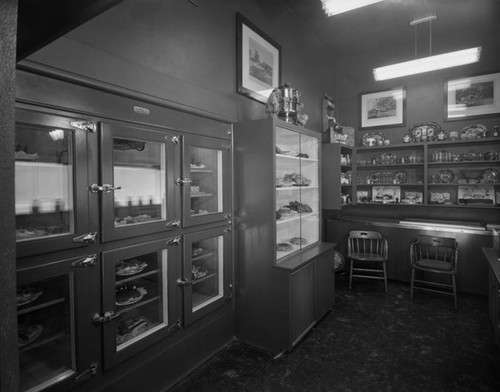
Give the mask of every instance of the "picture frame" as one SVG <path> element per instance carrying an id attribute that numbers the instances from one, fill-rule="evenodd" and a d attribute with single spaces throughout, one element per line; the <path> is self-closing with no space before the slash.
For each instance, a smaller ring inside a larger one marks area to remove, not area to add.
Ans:
<path id="1" fill-rule="evenodd" d="M 273 89 L 281 85 L 281 46 L 275 41 L 238 12 L 236 15 L 237 35 L 237 91 L 241 94 L 260 102 L 265 103 Z"/>
<path id="2" fill-rule="evenodd" d="M 500 113 L 500 72 L 491 73 L 446 80 L 444 86 L 444 107 L 445 111 L 444 115 L 445 121 L 469 119 L 499 115 Z"/>
<path id="3" fill-rule="evenodd" d="M 406 104 L 406 87 L 398 87 L 390 90 L 379 91 L 360 94 L 360 129 L 371 129 L 392 127 L 405 126 Z"/>

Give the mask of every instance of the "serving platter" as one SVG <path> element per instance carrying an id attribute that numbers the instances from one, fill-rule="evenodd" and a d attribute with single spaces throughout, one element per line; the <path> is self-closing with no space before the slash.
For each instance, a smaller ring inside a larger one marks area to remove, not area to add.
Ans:
<path id="1" fill-rule="evenodd" d="M 365 133 L 362 137 L 362 144 L 364 147 L 368 147 L 375 146 L 383 144 L 383 143 L 385 139 L 385 135 L 381 132 L 367 132 L 369 133 Z"/>
<path id="2" fill-rule="evenodd" d="M 409 130 L 409 134 L 413 142 L 418 142 L 434 140 L 434 138 L 441 130 L 441 126 L 434 122 L 423 122 L 413 125 Z"/>
<path id="3" fill-rule="evenodd" d="M 450 183 L 454 180 L 454 176 L 455 176 L 453 171 L 449 169 L 445 169 L 438 172 L 435 176 L 435 182 L 440 183 L 446 184 Z"/>
<path id="4" fill-rule="evenodd" d="M 461 138 L 464 139 L 475 139 L 483 137 L 483 135 L 487 132 L 487 128 L 484 125 L 480 124 L 471 124 L 471 125 L 464 127 L 461 131 Z"/>
<path id="5" fill-rule="evenodd" d="M 488 168 L 483 171 L 481 176 L 483 180 L 487 183 L 498 183 L 500 179 L 500 176 L 498 170 L 492 168 Z"/>

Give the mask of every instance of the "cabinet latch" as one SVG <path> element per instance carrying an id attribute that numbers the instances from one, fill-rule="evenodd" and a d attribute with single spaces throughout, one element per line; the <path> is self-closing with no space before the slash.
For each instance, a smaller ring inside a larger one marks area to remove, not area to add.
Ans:
<path id="1" fill-rule="evenodd" d="M 96 262 L 97 256 L 96 254 L 92 254 L 94 255 L 89 255 L 86 257 L 78 260 L 72 263 L 71 266 L 75 268 L 85 268 L 94 266 Z"/>
<path id="2" fill-rule="evenodd" d="M 180 227 L 181 223 L 181 221 L 180 219 L 176 219 L 171 221 L 170 221 L 165 224 L 167 229 L 177 228 Z"/>
<path id="3" fill-rule="evenodd" d="M 72 242 L 75 243 L 83 243 L 88 244 L 95 243 L 97 234 L 97 232 L 90 232 L 92 233 L 87 233 L 73 238 Z"/>
<path id="4" fill-rule="evenodd" d="M 96 376 L 98 367 L 98 362 L 91 362 L 89 368 L 85 370 L 81 373 L 75 377 L 75 381 L 78 382 L 86 380 L 92 376 Z"/>
<path id="5" fill-rule="evenodd" d="M 104 324 L 113 320 L 121 315 L 121 312 L 120 312 L 109 311 L 104 313 L 104 315 L 98 314 L 100 313 L 95 313 L 93 317 L 92 318 L 93 323 L 96 325 Z"/>
<path id="6" fill-rule="evenodd" d="M 229 144 L 225 144 L 221 145 L 221 147 L 222 149 L 227 151 L 231 151 L 231 145 Z"/>
<path id="7" fill-rule="evenodd" d="M 176 246 L 181 244 L 181 237 L 179 236 L 174 236 L 176 237 L 169 238 L 166 242 L 167 245 L 174 245 Z"/>
<path id="8" fill-rule="evenodd" d="M 186 277 L 182 277 L 177 279 L 176 282 L 178 286 L 188 286 L 192 284 L 192 280 L 191 279 Z"/>
<path id="9" fill-rule="evenodd" d="M 97 131 L 97 124 L 96 122 L 88 121 L 75 121 L 69 123 L 71 127 L 86 131 L 88 131 L 94 133 Z"/>
<path id="10" fill-rule="evenodd" d="M 173 333 L 181 328 L 182 324 L 180 319 L 177 319 L 176 322 L 167 329 L 168 334 L 172 334 Z"/>
<path id="11" fill-rule="evenodd" d="M 175 182 L 177 186 L 182 186 L 191 184 L 192 181 L 188 178 L 177 178 Z"/>
<path id="12" fill-rule="evenodd" d="M 112 191 L 121 189 L 121 186 L 115 187 L 113 185 L 107 184 L 100 185 L 96 184 L 93 184 L 89 186 L 89 188 L 90 192 L 95 193 L 101 192 L 102 193 L 109 193 Z"/>

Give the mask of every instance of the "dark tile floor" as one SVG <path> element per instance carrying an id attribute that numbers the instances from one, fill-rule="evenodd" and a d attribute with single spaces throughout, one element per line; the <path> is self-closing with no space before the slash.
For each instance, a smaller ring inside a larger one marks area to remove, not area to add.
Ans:
<path id="1" fill-rule="evenodd" d="M 493 331 L 488 319 L 487 298 L 462 294 L 459 298 L 459 311 L 454 311 L 452 298 L 430 293 L 417 293 L 414 302 L 410 301 L 409 285 L 391 282 L 387 297 L 379 283 L 359 281 L 352 290 L 348 290 L 345 275 L 337 278 L 337 304 L 293 351 L 275 359 L 260 351 L 236 340 L 170 391 L 175 392 L 232 391 L 263 392 L 296 391 L 326 392 L 335 391 L 350 392 L 451 391 L 500 391 L 500 352 L 493 344 Z"/>

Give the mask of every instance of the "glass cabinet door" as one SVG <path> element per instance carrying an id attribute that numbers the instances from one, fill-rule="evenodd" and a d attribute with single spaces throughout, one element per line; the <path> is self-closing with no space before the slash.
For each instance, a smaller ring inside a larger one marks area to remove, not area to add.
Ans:
<path id="1" fill-rule="evenodd" d="M 173 238 L 166 240 L 156 241 L 139 245 L 103 252 L 104 290 L 104 319 L 101 320 L 104 326 L 104 337 L 105 367 L 108 368 L 141 350 L 176 330 L 179 325 L 172 303 L 175 303 L 175 284 L 169 283 L 176 274 L 176 267 L 180 259 L 180 238 Z"/>
<path id="2" fill-rule="evenodd" d="M 178 279 L 177 283 L 184 288 L 184 311 L 186 324 L 188 324 L 212 311 L 217 307 L 224 303 L 225 290 L 225 284 L 224 280 L 227 275 L 224 270 L 225 266 L 229 262 L 230 240 L 231 237 L 229 228 L 219 228 L 191 234 L 185 236 L 184 247 L 184 278 Z"/>
<path id="3" fill-rule="evenodd" d="M 16 113 L 15 154 L 16 235 L 18 256 L 23 256 L 66 248 L 82 246 L 72 242 L 75 237 L 86 232 L 88 228 L 86 173 L 86 131 L 72 126 L 77 121 L 70 118 L 27 111 L 18 109 Z"/>
<path id="4" fill-rule="evenodd" d="M 101 124 L 101 139 L 102 143 L 101 156 L 102 184 L 92 184 L 91 191 L 101 194 L 103 239 L 105 241 L 174 229 L 176 216 L 173 175 L 178 154 L 176 146 L 178 142 L 175 136 L 150 130 L 135 128 L 130 128 L 108 124 Z"/>
<path id="5" fill-rule="evenodd" d="M 44 266 L 24 269 L 18 272 L 17 298 L 18 320 L 18 338 L 21 391 L 38 391 L 59 383 L 73 383 L 86 368 L 91 368 L 88 345 L 81 346 L 76 342 L 89 341 L 88 319 L 77 319 L 76 315 L 89 314 L 84 301 L 77 302 L 77 298 L 84 297 L 81 290 L 87 287 L 87 268 L 78 269 L 72 266 L 82 262 L 91 264 L 95 262 L 95 256 L 87 255 L 80 258 L 52 262 Z"/>
<path id="6" fill-rule="evenodd" d="M 182 186 L 183 198 L 183 216 L 184 226 L 213 222 L 229 219 L 230 205 L 230 146 L 229 141 L 187 135 L 184 137 L 183 168 L 184 177 L 177 179 L 177 184 Z"/>
<path id="7" fill-rule="evenodd" d="M 276 184 L 276 256 L 278 261 L 283 258 L 307 246 L 319 241 L 319 147 L 318 138 L 306 135 L 287 129 L 276 127 L 276 158 L 275 162 L 276 172 L 275 178 Z"/>

